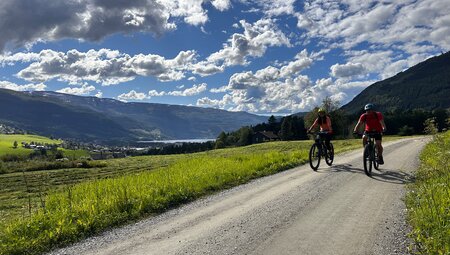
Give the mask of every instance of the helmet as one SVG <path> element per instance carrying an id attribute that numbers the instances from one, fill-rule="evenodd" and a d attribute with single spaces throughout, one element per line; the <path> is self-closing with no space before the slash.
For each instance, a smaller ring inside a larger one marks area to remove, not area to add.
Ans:
<path id="1" fill-rule="evenodd" d="M 370 110 L 374 110 L 375 107 L 374 106 L 372 103 L 369 103 L 365 105 L 364 110 L 367 110 L 365 111 Z"/>
<path id="2" fill-rule="evenodd" d="M 318 113 L 326 113 L 325 109 L 323 108 L 319 108 L 318 111 Z"/>

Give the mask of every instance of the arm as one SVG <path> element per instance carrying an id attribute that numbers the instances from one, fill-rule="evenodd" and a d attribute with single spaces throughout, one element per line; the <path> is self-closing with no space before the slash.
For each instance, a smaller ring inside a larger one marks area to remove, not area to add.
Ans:
<path id="1" fill-rule="evenodd" d="M 385 132 L 386 130 L 386 126 L 384 121 L 384 117 L 379 111 L 378 113 L 379 121 L 382 127 L 382 131 Z"/>
<path id="2" fill-rule="evenodd" d="M 380 124 L 382 125 L 383 131 L 384 133 L 386 130 L 386 126 L 383 118 L 381 121 L 380 119 Z"/>
<path id="3" fill-rule="evenodd" d="M 318 125 L 318 118 L 316 118 L 314 122 L 308 130 L 308 132 L 311 132 L 312 129 Z"/>
<path id="4" fill-rule="evenodd" d="M 359 128 L 361 124 L 361 122 L 359 119 L 355 127 L 354 128 L 353 132 L 356 133 Z"/>

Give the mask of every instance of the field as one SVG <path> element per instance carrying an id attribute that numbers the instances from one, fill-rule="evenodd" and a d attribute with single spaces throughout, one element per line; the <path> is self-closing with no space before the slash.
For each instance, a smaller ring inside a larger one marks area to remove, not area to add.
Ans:
<path id="1" fill-rule="evenodd" d="M 33 150 L 23 148 L 21 145 L 21 142 L 25 142 L 29 143 L 33 141 L 33 142 L 45 144 L 45 143 L 52 144 L 61 144 L 62 140 L 53 140 L 49 138 L 44 137 L 35 135 L 19 135 L 13 134 L 15 135 L 0 134 L 0 155 L 10 154 L 17 155 L 25 155 L 30 154 Z M 13 148 L 13 142 L 17 140 L 18 146 L 17 148 Z"/>
<path id="2" fill-rule="evenodd" d="M 420 254 L 450 254 L 450 130 L 444 134 L 438 135 L 434 138 L 433 143 L 428 144 L 421 154 L 421 166 L 417 173 L 417 181 L 409 187 L 409 192 L 407 196 L 407 203 L 410 222 L 413 227 L 412 235 L 416 241 Z"/>
<path id="3" fill-rule="evenodd" d="M 145 156 L 103 161 L 104 166 L 100 168 L 80 169 L 81 168 L 59 170 L 16 173 L 0 175 L 0 220 L 0 254 L 40 253 L 54 247 L 75 241 L 100 232 L 109 227 L 118 225 L 150 215 L 155 214 L 210 193 L 247 182 L 252 179 L 288 169 L 306 162 L 311 141 L 294 141 L 292 142 L 276 142 L 190 154 L 159 156 Z M 361 141 L 355 140 L 334 141 L 336 153 L 361 147 Z"/>
<path id="4" fill-rule="evenodd" d="M 19 135 L 15 134 L 11 135 L 5 134 L 0 134 L 0 156 L 5 154 L 14 155 L 24 156 L 28 155 L 34 151 L 30 149 L 23 148 L 21 143 L 24 142 L 29 143 L 33 142 L 43 144 L 60 144 L 63 142 L 60 140 L 53 140 L 49 138 L 36 135 Z M 83 150 L 70 150 L 59 148 L 58 150 L 63 151 L 65 157 L 72 159 L 79 158 L 84 156 L 88 156 L 87 152 Z M 16 140 L 18 144 L 18 148 L 14 148 L 13 145 Z"/>

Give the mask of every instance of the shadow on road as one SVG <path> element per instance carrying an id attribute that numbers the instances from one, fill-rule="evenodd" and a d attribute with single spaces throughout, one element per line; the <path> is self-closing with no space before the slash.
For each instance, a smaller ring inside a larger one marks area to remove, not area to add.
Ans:
<path id="1" fill-rule="evenodd" d="M 371 178 L 379 181 L 391 183 L 396 184 L 405 184 L 414 182 L 414 176 L 408 173 L 398 170 L 384 169 L 382 168 L 379 170 L 372 169 L 372 176 Z M 335 172 L 348 172 L 366 175 L 362 168 L 357 168 L 350 164 L 341 164 L 339 165 L 333 165 L 328 171 Z M 327 169 L 319 169 L 323 171 Z"/>

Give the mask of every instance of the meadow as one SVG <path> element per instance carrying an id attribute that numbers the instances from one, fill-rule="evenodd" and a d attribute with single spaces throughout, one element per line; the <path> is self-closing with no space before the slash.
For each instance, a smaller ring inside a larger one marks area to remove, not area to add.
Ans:
<path id="1" fill-rule="evenodd" d="M 309 147 L 313 141 L 292 141 L 288 142 L 273 142 L 242 147 L 222 149 L 192 154 L 156 156 L 144 156 L 103 161 L 102 168 L 50 170 L 7 174 L 0 175 L 0 196 L 1 206 L 0 210 L 2 221 L 0 225 L 0 254 L 39 254 L 55 247 L 65 245 L 103 231 L 108 228 L 153 215 L 211 193 L 245 183 L 252 179 L 276 173 L 307 162 Z M 360 139 L 334 141 L 336 153 L 361 148 Z"/>
<path id="2" fill-rule="evenodd" d="M 22 141 L 29 144 L 32 142 L 44 145 L 47 144 L 55 144 L 60 145 L 63 140 L 57 140 L 35 135 L 27 135 L 15 134 L 11 135 L 7 134 L 0 134 L 0 174 L 25 171 L 48 170 L 53 169 L 72 168 L 76 166 L 80 163 L 82 163 L 87 166 L 91 166 L 92 162 L 85 162 L 81 159 L 84 157 L 89 157 L 88 151 L 82 150 L 72 150 L 61 148 L 57 148 L 57 152 L 62 153 L 63 157 L 70 159 L 66 161 L 54 161 L 56 151 L 50 150 L 46 150 L 46 157 L 30 157 L 30 155 L 37 153 L 32 149 L 27 149 L 22 146 Z M 13 146 L 14 142 L 17 142 L 17 148 Z"/>
<path id="3" fill-rule="evenodd" d="M 44 137 L 35 135 L 7 134 L 0 134 L 0 155 L 10 154 L 11 155 L 18 155 L 23 156 L 32 153 L 32 150 L 23 148 L 21 145 L 21 142 L 31 143 L 32 142 L 46 144 L 44 143 L 53 144 L 60 144 L 63 142 L 60 140 L 53 140 L 49 138 Z M 14 149 L 13 145 L 16 140 L 18 144 L 18 147 Z"/>
<path id="4" fill-rule="evenodd" d="M 413 228 L 412 235 L 416 242 L 420 254 L 436 254 L 443 255 L 450 254 L 450 130 L 445 133 L 435 136 L 432 142 L 427 145 L 421 154 L 421 165 L 416 174 L 416 182 L 409 187 L 409 192 L 406 199 L 408 210 L 409 220 Z"/>

